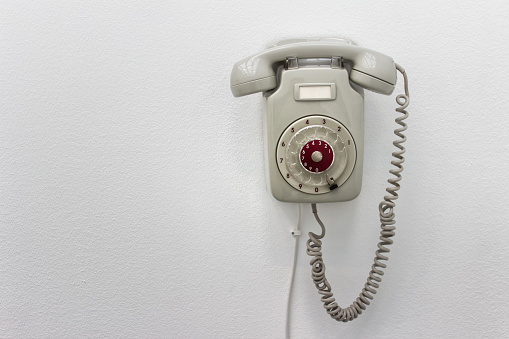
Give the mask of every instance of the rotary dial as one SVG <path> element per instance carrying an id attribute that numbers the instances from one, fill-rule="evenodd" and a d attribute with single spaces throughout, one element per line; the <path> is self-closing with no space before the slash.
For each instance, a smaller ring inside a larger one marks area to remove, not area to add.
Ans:
<path id="1" fill-rule="evenodd" d="M 280 137 L 276 152 L 277 162 L 279 170 L 284 179 L 295 189 L 311 194 L 322 194 L 330 192 L 328 179 L 332 179 L 339 186 L 345 182 L 352 172 L 355 165 L 356 153 L 354 140 L 346 128 L 340 123 L 332 118 L 321 116 L 309 116 L 298 120 L 289 125 Z"/>

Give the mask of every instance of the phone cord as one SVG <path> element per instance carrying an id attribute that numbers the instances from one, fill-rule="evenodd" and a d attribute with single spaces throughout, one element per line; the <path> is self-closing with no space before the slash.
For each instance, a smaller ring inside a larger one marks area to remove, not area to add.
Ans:
<path id="1" fill-rule="evenodd" d="M 321 235 L 309 232 L 310 238 L 307 242 L 307 254 L 313 257 L 311 261 L 313 282 L 321 295 L 321 299 L 328 314 L 337 321 L 348 322 L 358 317 L 370 302 L 375 294 L 384 273 L 382 269 L 386 268 L 386 264 L 382 263 L 381 260 L 387 261 L 388 257 L 383 255 L 391 250 L 385 246 L 391 245 L 394 241 L 390 238 L 395 235 L 395 226 L 394 213 L 395 201 L 398 197 L 397 192 L 400 188 L 401 174 L 403 167 L 405 149 L 401 144 L 406 141 L 406 136 L 401 133 L 406 130 L 407 126 L 403 121 L 408 117 L 408 113 L 405 109 L 409 103 L 408 80 L 404 69 L 396 63 L 396 69 L 403 75 L 404 81 L 405 94 L 401 94 L 396 97 L 396 101 L 400 107 L 396 108 L 397 113 L 404 114 L 394 120 L 402 127 L 395 129 L 394 134 L 400 138 L 392 143 L 400 150 L 391 154 L 397 159 L 390 162 L 397 168 L 388 171 L 396 177 L 387 181 L 392 185 L 385 190 L 391 195 L 386 195 L 379 205 L 380 220 L 381 224 L 380 240 L 369 276 L 358 298 L 349 306 L 345 308 L 340 307 L 335 300 L 330 285 L 325 276 L 325 265 L 322 258 L 321 241 L 325 234 L 325 227 L 317 214 L 316 204 L 312 204 L 312 209 L 314 216 L 321 228 Z"/>

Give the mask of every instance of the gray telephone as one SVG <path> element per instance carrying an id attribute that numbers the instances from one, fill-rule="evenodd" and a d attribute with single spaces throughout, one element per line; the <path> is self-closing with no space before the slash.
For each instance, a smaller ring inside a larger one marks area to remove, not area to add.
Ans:
<path id="1" fill-rule="evenodd" d="M 380 260 L 388 260 L 383 254 L 390 251 L 384 246 L 391 244 L 394 233 L 394 207 L 401 176 L 404 148 L 401 144 L 407 139 L 402 133 L 406 128 L 404 121 L 408 114 L 405 109 L 410 101 L 405 71 L 388 56 L 375 51 L 360 47 L 348 40 L 326 38 L 322 39 L 295 39 L 282 41 L 262 52 L 241 60 L 234 65 L 231 75 L 231 91 L 235 97 L 263 92 L 267 100 L 266 142 L 268 150 L 268 169 L 271 192 L 276 199 L 284 202 L 311 203 L 314 215 L 323 230 L 321 234 L 310 233 L 307 253 L 313 257 L 311 262 L 313 279 L 328 313 L 336 320 L 345 322 L 354 319 L 365 309 L 376 290 L 385 266 Z M 396 168 L 390 171 L 395 177 L 388 180 L 393 185 L 387 189 L 388 194 L 380 204 L 381 240 L 367 283 L 358 298 L 348 307 L 342 308 L 336 303 L 324 273 L 325 269 L 321 256 L 321 239 L 325 233 L 325 229 L 316 212 L 316 203 L 345 201 L 354 199 L 360 193 L 362 181 L 364 130 L 364 96 L 362 88 L 387 95 L 393 92 L 397 79 L 396 70 L 404 75 L 405 94 L 397 96 L 398 112 L 404 114 L 395 120 L 401 127 L 393 132 L 400 138 L 393 143 L 400 150 L 392 154 L 396 159 L 391 162 Z"/>

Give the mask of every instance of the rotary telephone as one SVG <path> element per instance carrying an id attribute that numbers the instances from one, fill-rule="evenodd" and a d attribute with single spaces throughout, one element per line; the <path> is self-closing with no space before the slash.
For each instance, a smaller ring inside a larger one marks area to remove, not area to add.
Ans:
<path id="1" fill-rule="evenodd" d="M 329 315 L 336 320 L 346 322 L 357 318 L 373 298 L 386 265 L 380 261 L 389 259 L 384 254 L 390 251 L 386 246 L 392 244 L 395 226 L 394 209 L 401 176 L 404 148 L 401 144 L 407 139 L 402 133 L 407 127 L 403 121 L 409 115 L 405 109 L 409 102 L 408 83 L 405 71 L 388 56 L 375 51 L 360 47 L 348 40 L 325 38 L 320 39 L 295 39 L 280 41 L 266 50 L 236 62 L 231 73 L 231 92 L 236 97 L 262 92 L 267 101 L 266 140 L 270 191 L 278 201 L 298 203 L 311 203 L 313 213 L 322 230 L 321 234 L 309 233 L 310 238 L 307 243 L 307 253 L 311 256 L 312 278 Z M 389 180 L 388 194 L 379 205 L 381 228 L 381 236 L 373 266 L 366 283 L 358 298 L 348 307 L 342 308 L 335 302 L 330 285 L 325 277 L 325 266 L 322 259 L 321 240 L 325 234 L 325 228 L 317 213 L 316 203 L 348 201 L 358 196 L 361 190 L 364 146 L 364 89 L 387 95 L 393 92 L 397 78 L 397 70 L 403 75 L 405 93 L 395 97 L 399 107 L 395 110 L 402 114 L 395 120 L 401 127 L 394 131 L 398 139 L 393 143 L 399 150 L 392 153 L 395 159 L 391 163 L 396 167 L 389 172 L 395 176 Z"/>

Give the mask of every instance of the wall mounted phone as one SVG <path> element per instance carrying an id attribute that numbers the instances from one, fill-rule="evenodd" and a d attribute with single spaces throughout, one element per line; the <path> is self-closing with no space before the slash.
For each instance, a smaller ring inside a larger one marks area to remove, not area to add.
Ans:
<path id="1" fill-rule="evenodd" d="M 271 192 L 277 200 L 289 202 L 330 202 L 351 200 L 359 194 L 362 182 L 364 125 L 364 103 L 362 87 L 377 92 L 389 94 L 393 91 L 396 81 L 396 68 L 392 58 L 377 52 L 358 47 L 347 40 L 323 39 L 318 41 L 300 40 L 287 40 L 258 54 L 244 59 L 236 63 L 231 74 L 231 89 L 235 97 L 260 92 L 267 92 L 267 132 L 268 164 Z"/>
<path id="2" fill-rule="evenodd" d="M 404 148 L 401 144 L 407 139 L 402 133 L 407 127 L 403 121 L 408 115 L 405 109 L 409 102 L 406 73 L 391 57 L 375 51 L 360 47 L 345 39 L 321 39 L 298 39 L 284 40 L 259 53 L 241 60 L 234 65 L 231 75 L 231 91 L 236 98 L 262 91 L 267 101 L 266 139 L 268 172 L 271 192 L 276 199 L 284 202 L 311 203 L 313 212 L 322 229 L 321 234 L 310 233 L 307 253 L 313 257 L 311 262 L 313 279 L 328 313 L 337 321 L 348 321 L 354 319 L 365 309 L 376 290 L 385 266 L 380 260 L 387 260 L 386 253 L 394 235 L 394 209 L 401 176 Z M 367 283 L 359 296 L 350 306 L 343 308 L 336 303 L 325 275 L 325 266 L 321 257 L 321 239 L 325 233 L 325 229 L 317 214 L 316 203 L 353 200 L 360 192 L 362 184 L 364 141 L 364 89 L 387 95 L 392 93 L 396 84 L 398 70 L 404 77 L 405 94 L 398 95 L 396 100 L 400 107 L 395 110 L 402 114 L 395 121 L 402 126 L 394 131 L 398 138 L 393 144 L 400 149 L 392 155 L 396 158 L 391 162 L 396 168 L 390 171 L 395 177 L 388 180 L 392 186 L 387 189 L 388 194 L 379 205 L 381 228 L 381 239 Z"/>

